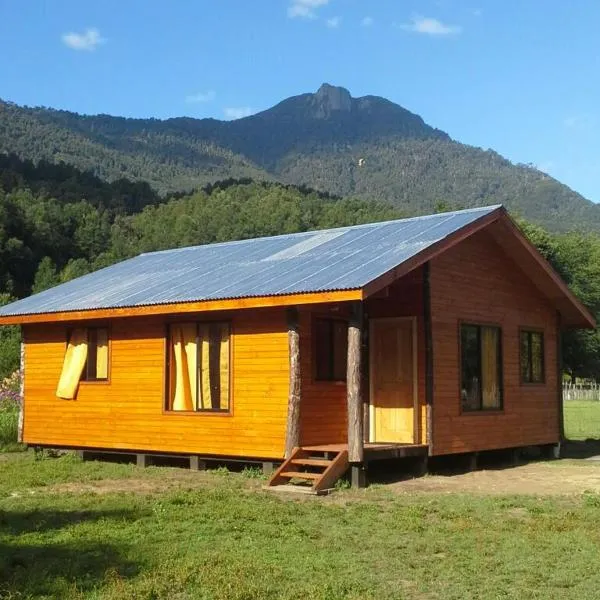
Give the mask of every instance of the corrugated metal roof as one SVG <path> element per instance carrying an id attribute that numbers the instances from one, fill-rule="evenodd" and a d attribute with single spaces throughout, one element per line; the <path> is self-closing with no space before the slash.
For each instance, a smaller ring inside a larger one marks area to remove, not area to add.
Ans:
<path id="1" fill-rule="evenodd" d="M 499 208 L 493 206 L 386 222 L 183 248 L 143 254 L 92 273 L 0 308 L 0 316 L 139 306 L 197 301 L 355 289 L 360 288 L 432 245 Z"/>

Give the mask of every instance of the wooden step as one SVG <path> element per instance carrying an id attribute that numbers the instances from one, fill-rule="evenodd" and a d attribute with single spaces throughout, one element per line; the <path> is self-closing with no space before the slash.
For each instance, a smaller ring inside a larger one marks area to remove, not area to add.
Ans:
<path id="1" fill-rule="evenodd" d="M 317 480 L 322 477 L 322 473 L 314 473 L 298 471 L 290 471 L 286 472 L 279 473 L 281 477 L 294 478 L 312 480 Z"/>
<path id="2" fill-rule="evenodd" d="M 298 447 L 294 448 L 289 458 L 285 460 L 273 474 L 268 483 L 268 487 L 285 486 L 293 486 L 289 481 L 297 479 L 311 484 L 311 490 L 315 493 L 325 493 L 333 488 L 335 482 L 348 470 L 348 452 L 346 447 L 340 445 L 341 449 L 328 447 Z M 316 452 L 327 452 L 328 458 L 317 458 L 312 455 Z M 300 470 L 306 467 L 320 468 L 322 472 L 311 472 Z M 302 487 L 300 483 L 295 484 Z"/>
<path id="3" fill-rule="evenodd" d="M 295 458 L 290 460 L 290 463 L 296 465 L 309 466 L 326 468 L 332 464 L 332 460 L 325 459 L 319 458 Z"/>

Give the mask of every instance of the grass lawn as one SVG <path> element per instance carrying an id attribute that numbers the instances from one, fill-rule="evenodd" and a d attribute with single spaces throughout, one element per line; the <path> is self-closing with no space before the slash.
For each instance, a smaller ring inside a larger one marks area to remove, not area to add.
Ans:
<path id="1" fill-rule="evenodd" d="M 154 467 L 143 470 L 128 465 L 82 462 L 74 456 L 37 460 L 30 452 L 0 455 L 0 598 L 131 599 L 359 599 L 416 598 L 456 599 L 477 598 L 600 598 L 600 495 L 590 493 L 567 497 L 508 497 L 439 493 L 398 493 L 383 485 L 359 491 L 344 490 L 325 498 L 289 499 L 262 491 L 254 470 L 236 474 L 221 471 L 201 473 Z M 600 467 L 587 463 L 594 472 Z"/>
<path id="2" fill-rule="evenodd" d="M 568 439 L 576 440 L 595 439 L 600 439 L 600 402 L 596 401 L 572 400 L 564 401 L 564 418 L 565 434 Z"/>

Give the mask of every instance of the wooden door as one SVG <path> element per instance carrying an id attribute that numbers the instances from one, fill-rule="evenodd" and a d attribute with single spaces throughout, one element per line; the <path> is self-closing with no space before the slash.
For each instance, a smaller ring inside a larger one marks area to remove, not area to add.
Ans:
<path id="1" fill-rule="evenodd" d="M 371 442 L 415 443 L 415 403 L 416 381 L 414 337 L 414 319 L 371 319 L 370 353 L 371 403 Z"/>

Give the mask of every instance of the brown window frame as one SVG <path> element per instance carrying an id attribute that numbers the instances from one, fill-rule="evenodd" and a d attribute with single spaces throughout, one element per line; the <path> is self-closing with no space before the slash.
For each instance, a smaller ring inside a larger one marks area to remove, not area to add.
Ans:
<path id="1" fill-rule="evenodd" d="M 312 328 L 313 336 L 313 380 L 317 383 L 327 383 L 338 384 L 345 383 L 347 378 L 347 331 L 349 324 L 348 320 L 340 317 L 328 315 L 314 315 Z M 335 372 L 336 357 L 335 350 L 335 324 L 343 324 L 346 330 L 345 343 L 340 350 L 344 365 L 343 374 Z M 330 325 L 328 344 L 328 349 L 322 348 L 319 344 L 319 339 L 318 330 L 319 324 L 324 322 Z M 325 352 L 327 357 L 327 365 L 326 372 L 324 376 L 320 368 L 320 352 Z"/>
<path id="2" fill-rule="evenodd" d="M 501 326 L 496 323 L 475 322 L 467 321 L 460 321 L 458 325 L 458 359 L 459 371 L 458 373 L 460 414 L 467 415 L 478 415 L 504 412 L 504 374 L 503 331 Z M 498 331 L 498 354 L 499 358 L 497 364 L 498 371 L 497 376 L 499 384 L 499 406 L 497 406 L 487 408 L 483 406 L 482 363 L 481 333 L 483 328 L 494 329 Z M 462 340 L 464 327 L 472 327 L 477 328 L 477 337 L 479 381 L 479 408 L 466 408 L 463 402 L 463 342 Z"/>
<path id="3" fill-rule="evenodd" d="M 523 327 L 519 329 L 518 345 L 519 343 L 519 376 L 521 385 L 545 385 L 546 381 L 546 374 L 545 339 L 544 330 L 535 328 Z M 533 380 L 533 363 L 532 340 L 532 335 L 539 335 L 541 343 L 541 380 Z M 527 350 L 528 358 L 529 380 L 524 376 L 522 368 L 522 355 L 523 351 L 522 340 L 522 335 L 527 335 L 528 339 L 528 346 Z"/>
<path id="4" fill-rule="evenodd" d="M 233 391 L 232 387 L 233 379 L 233 366 L 232 362 L 233 350 L 233 328 L 230 320 L 206 321 L 186 320 L 184 321 L 169 321 L 166 326 L 165 331 L 165 364 L 163 413 L 170 415 L 212 415 L 231 416 L 233 413 Z M 198 407 L 198 403 L 201 397 L 200 389 L 201 383 L 201 378 L 198 373 L 201 362 L 200 326 L 227 325 L 229 337 L 228 378 L 229 382 L 228 387 L 228 397 L 227 408 L 202 408 Z M 196 352 L 197 359 L 196 394 L 196 407 L 193 411 L 185 410 L 174 410 L 170 408 L 171 398 L 171 365 L 172 357 L 171 328 L 182 324 L 183 323 L 195 324 L 196 328 Z"/>

